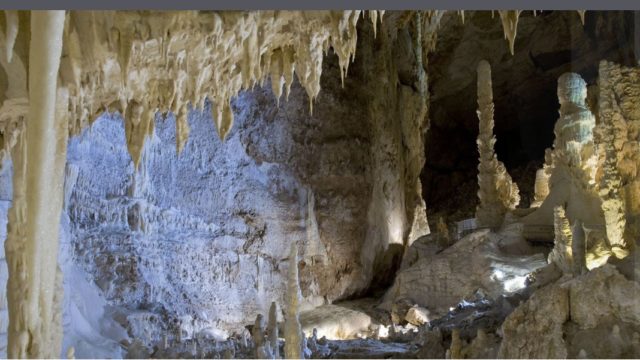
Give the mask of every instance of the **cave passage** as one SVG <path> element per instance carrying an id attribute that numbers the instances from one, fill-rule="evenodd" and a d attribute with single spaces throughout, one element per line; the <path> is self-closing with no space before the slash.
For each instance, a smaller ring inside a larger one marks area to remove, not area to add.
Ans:
<path id="1" fill-rule="evenodd" d="M 464 25 L 457 13 L 448 13 L 443 17 L 436 47 L 429 57 L 430 125 L 425 141 L 426 162 L 422 172 L 423 192 L 432 229 L 440 215 L 449 223 L 473 217 L 477 203 L 477 177 L 478 155 L 476 140 L 478 133 L 476 82 L 475 68 L 480 60 L 486 59 L 492 67 L 495 114 L 496 153 L 520 188 L 520 207 L 528 207 L 532 199 L 535 173 L 544 163 L 545 149 L 551 148 L 554 137 L 554 125 L 558 117 L 557 79 L 564 72 L 577 72 L 586 80 L 590 91 L 597 91 L 598 61 L 604 59 L 627 65 L 634 65 L 633 14 L 626 12 L 587 12 L 584 26 L 576 12 L 550 11 L 539 12 L 535 17 L 529 12 L 520 16 L 514 56 L 505 45 L 502 26 L 493 19 L 490 11 L 466 12 Z"/>

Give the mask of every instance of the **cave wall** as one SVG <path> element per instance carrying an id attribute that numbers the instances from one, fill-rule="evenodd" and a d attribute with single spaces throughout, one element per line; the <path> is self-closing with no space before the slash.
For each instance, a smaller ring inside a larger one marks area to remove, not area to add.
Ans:
<path id="1" fill-rule="evenodd" d="M 389 284 L 407 243 L 428 232 L 419 176 L 424 160 L 422 139 L 426 123 L 426 81 L 420 57 L 423 43 L 409 33 L 410 20 L 396 30 L 401 14 L 389 14 L 375 38 L 371 24 L 360 22 L 357 54 L 342 88 L 338 61 L 333 53 L 325 57 L 320 91 L 309 114 L 309 100 L 302 86 L 295 81 L 288 99 L 277 103 L 268 84 L 240 94 L 232 103 L 235 121 L 224 142 L 218 139 L 208 102 L 204 111 L 190 110 L 188 118 L 191 133 L 180 155 L 176 151 L 175 117 L 156 115 L 154 130 L 143 149 L 139 168 L 135 170 L 127 149 L 124 126 L 118 114 L 105 114 L 78 137 L 71 139 L 68 149 L 65 214 L 69 219 L 68 234 L 62 236 L 64 258 L 81 268 L 98 287 L 109 304 L 119 308 L 110 315 L 128 329 L 131 336 L 150 342 L 158 341 L 163 331 L 189 337 L 202 330 L 221 336 L 224 331 L 239 330 L 259 313 L 266 313 L 272 300 L 283 306 L 288 263 L 287 250 L 292 241 L 299 243 L 301 288 L 307 308 L 368 291 Z"/>

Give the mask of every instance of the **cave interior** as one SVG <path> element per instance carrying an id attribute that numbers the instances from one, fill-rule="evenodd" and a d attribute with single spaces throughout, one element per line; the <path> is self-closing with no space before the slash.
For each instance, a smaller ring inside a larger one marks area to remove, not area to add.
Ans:
<path id="1" fill-rule="evenodd" d="M 11 358 L 640 358 L 640 284 L 637 247 L 640 232 L 640 11 L 13 11 L 6 10 L 0 22 L 0 198 L 0 357 Z"/>

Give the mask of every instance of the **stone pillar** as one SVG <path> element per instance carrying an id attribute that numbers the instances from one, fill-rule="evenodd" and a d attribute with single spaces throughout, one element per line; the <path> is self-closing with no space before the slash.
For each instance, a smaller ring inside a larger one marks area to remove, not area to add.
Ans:
<path id="1" fill-rule="evenodd" d="M 478 177 L 479 187 L 478 196 L 480 201 L 476 211 L 476 216 L 479 226 L 497 228 L 501 226 L 507 211 L 515 208 L 519 203 L 520 199 L 518 187 L 512 180 L 505 167 L 498 159 L 494 151 L 494 146 L 496 139 L 493 133 L 494 121 L 494 108 L 492 92 L 491 71 L 489 63 L 483 60 L 479 64 L 477 69 L 478 75 L 478 101 L 479 133 L 477 141 L 479 154 Z"/>

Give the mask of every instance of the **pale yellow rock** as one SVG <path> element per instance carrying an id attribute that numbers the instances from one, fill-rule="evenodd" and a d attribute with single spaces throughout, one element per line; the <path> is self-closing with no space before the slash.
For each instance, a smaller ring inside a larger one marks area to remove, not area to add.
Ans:
<path id="1" fill-rule="evenodd" d="M 623 276 L 610 263 L 571 279 L 564 277 L 549 285 L 538 290 L 524 303 L 517 308 L 507 317 L 502 325 L 503 340 L 498 354 L 498 358 L 568 358 L 585 356 L 618 358 L 638 356 L 633 343 L 619 341 L 623 339 L 632 339 L 640 323 L 640 300 L 636 294 L 640 291 L 640 284 Z M 572 336 L 578 331 L 578 336 Z"/>
<path id="2" fill-rule="evenodd" d="M 640 187 L 638 173 L 640 166 L 640 153 L 638 145 L 640 138 L 640 107 L 637 100 L 640 95 L 640 68 L 623 67 L 603 60 L 599 68 L 599 122 L 595 130 L 596 135 L 603 160 L 599 184 L 599 193 L 602 199 L 602 209 L 604 213 L 607 236 L 614 255 L 619 258 L 625 257 L 634 247 L 640 231 L 640 197 L 636 192 Z"/>
<path id="3" fill-rule="evenodd" d="M 569 317 L 569 298 L 568 291 L 556 284 L 552 284 L 537 291 L 524 303 L 517 308 L 507 317 L 502 325 L 503 340 L 498 352 L 498 358 L 567 358 L 567 353 L 566 345 L 563 339 L 563 331 L 562 326 Z"/>
<path id="4" fill-rule="evenodd" d="M 11 63 L 13 58 L 13 49 L 18 33 L 19 22 L 18 11 L 14 10 L 4 10 L 5 16 L 6 27 L 5 38 L 5 54 L 7 63 Z"/>
<path id="5" fill-rule="evenodd" d="M 298 253 L 296 243 L 292 243 L 289 258 L 289 270 L 287 296 L 287 305 L 285 317 L 284 336 L 285 340 L 284 355 L 286 359 L 302 359 L 303 355 L 302 342 L 304 337 L 299 319 L 299 312 L 298 308 L 301 297 L 299 284 L 298 271 Z"/>
<path id="6" fill-rule="evenodd" d="M 429 322 L 429 311 L 425 308 L 421 307 L 417 305 L 415 305 L 409 309 L 404 319 L 411 324 L 418 326 L 422 325 Z"/>
<path id="7" fill-rule="evenodd" d="M 576 73 L 565 73 L 558 80 L 557 93 L 560 105 L 559 118 L 554 128 L 555 137 L 553 149 L 548 149 L 545 155 L 545 164 L 542 171 L 548 176 L 548 192 L 536 210 L 522 219 L 525 226 L 551 226 L 554 222 L 554 208 L 561 205 L 564 209 L 566 217 L 571 225 L 578 220 L 582 221 L 587 228 L 596 228 L 605 224 L 602 208 L 602 200 L 598 193 L 597 174 L 599 170 L 597 148 L 594 137 L 595 117 L 586 106 L 586 82 Z"/>
<path id="8" fill-rule="evenodd" d="M 451 334 L 452 338 L 450 347 L 449 352 L 450 359 L 461 359 L 462 357 L 462 350 L 464 345 L 462 340 L 460 338 L 460 330 L 456 328 L 454 328 Z"/>
<path id="9" fill-rule="evenodd" d="M 547 167 L 537 170 L 536 175 L 534 186 L 534 200 L 531 204 L 531 207 L 539 207 L 547 197 L 549 193 L 549 180 L 550 174 Z"/>
<path id="10" fill-rule="evenodd" d="M 14 157 L 14 204 L 11 211 L 9 236 L 5 247 L 9 269 L 8 296 L 10 324 L 8 331 L 8 357 L 59 357 L 61 342 L 60 304 L 61 296 L 59 292 L 61 278 L 57 269 L 58 233 L 63 194 L 64 165 L 66 161 L 67 127 L 66 106 L 61 106 L 56 100 L 66 100 L 66 91 L 56 92 L 65 17 L 64 11 L 32 11 L 29 74 L 29 92 L 30 104 L 26 129 L 17 144 L 17 153 Z"/>
<path id="11" fill-rule="evenodd" d="M 521 12 L 520 10 L 499 10 L 498 12 L 503 25 L 503 29 L 505 36 L 509 43 L 510 52 L 513 56 L 515 45 L 515 40 L 517 33 L 518 20 Z"/>
<path id="12" fill-rule="evenodd" d="M 477 73 L 478 101 L 479 134 L 477 141 L 479 154 L 478 177 L 479 188 L 478 192 L 479 202 L 476 211 L 476 218 L 479 225 L 494 228 L 501 226 L 506 212 L 515 208 L 520 202 L 519 190 L 516 183 L 512 181 L 503 163 L 498 160 L 494 150 L 494 145 L 496 141 L 493 131 L 494 123 L 494 111 L 491 76 L 491 69 L 489 63 L 483 60 L 478 65 Z"/>
<path id="13" fill-rule="evenodd" d="M 573 273 L 573 238 L 569 222 L 566 217 L 564 208 L 558 206 L 554 208 L 554 226 L 555 232 L 554 247 L 548 257 L 548 263 L 555 263 L 560 270 L 564 273 L 571 274 Z"/>

